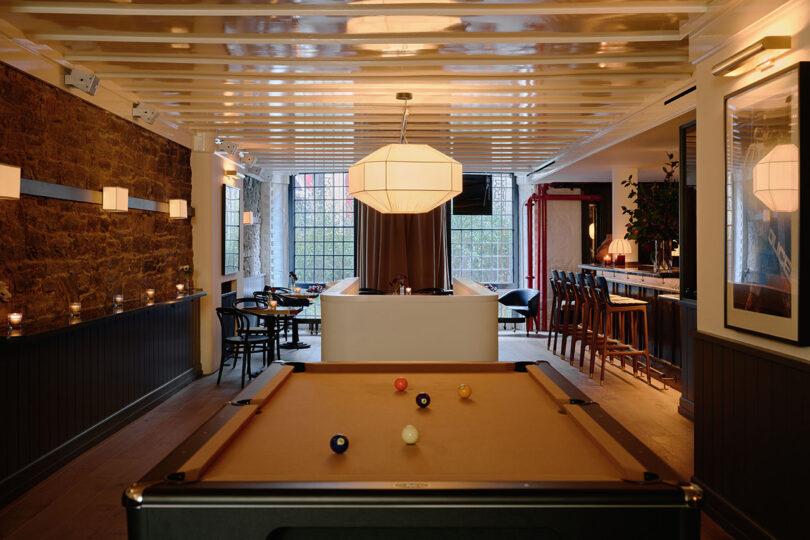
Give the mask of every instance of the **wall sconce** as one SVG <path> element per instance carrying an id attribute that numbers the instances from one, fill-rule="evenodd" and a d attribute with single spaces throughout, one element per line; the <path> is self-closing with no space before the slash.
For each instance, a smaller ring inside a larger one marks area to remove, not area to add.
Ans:
<path id="1" fill-rule="evenodd" d="M 244 212 L 243 213 L 243 223 L 246 225 L 254 225 L 254 216 L 252 211 L 246 211 Z"/>
<path id="2" fill-rule="evenodd" d="M 188 208 L 187 201 L 182 199 L 169 199 L 169 215 L 170 219 L 188 219 Z"/>
<path id="3" fill-rule="evenodd" d="M 103 210 L 113 212 L 128 212 L 128 189 L 119 187 L 103 187 L 102 206 Z"/>
<path id="4" fill-rule="evenodd" d="M 20 185 L 21 169 L 18 167 L 0 164 L 0 199 L 20 199 Z"/>
<path id="5" fill-rule="evenodd" d="M 754 69 L 757 67 L 770 61 L 791 48 L 791 36 L 768 36 L 749 46 L 712 67 L 712 75 L 717 76 L 736 77 Z"/>

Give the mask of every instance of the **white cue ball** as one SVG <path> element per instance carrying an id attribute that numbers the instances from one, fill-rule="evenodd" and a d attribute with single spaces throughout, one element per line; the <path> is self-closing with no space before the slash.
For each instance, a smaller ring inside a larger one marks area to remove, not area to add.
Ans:
<path id="1" fill-rule="evenodd" d="M 419 433 L 416 427 L 412 425 L 406 425 L 402 430 L 401 434 L 403 441 L 409 445 L 413 445 L 418 441 L 419 437 Z"/>

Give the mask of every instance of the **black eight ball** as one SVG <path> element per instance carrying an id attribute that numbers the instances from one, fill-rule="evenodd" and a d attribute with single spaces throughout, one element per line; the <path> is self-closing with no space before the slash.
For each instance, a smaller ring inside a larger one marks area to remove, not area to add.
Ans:
<path id="1" fill-rule="evenodd" d="M 416 401 L 417 405 L 421 408 L 423 408 L 427 407 L 430 403 L 430 397 L 427 393 L 421 392 L 423 393 L 419 393 L 416 397 Z"/>
<path id="2" fill-rule="evenodd" d="M 349 445 L 349 439 L 344 435 L 340 434 L 336 434 L 331 438 L 330 442 L 330 446 L 333 451 L 338 454 L 345 452 Z"/>

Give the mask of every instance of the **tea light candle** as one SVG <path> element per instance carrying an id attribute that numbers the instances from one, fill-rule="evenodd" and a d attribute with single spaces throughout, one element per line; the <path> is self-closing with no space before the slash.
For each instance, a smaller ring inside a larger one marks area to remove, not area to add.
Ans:
<path id="1" fill-rule="evenodd" d="M 295 289 L 295 293 L 298 294 L 302 293 L 301 292 L 301 288 L 300 287 L 296 287 Z"/>
<path id="2" fill-rule="evenodd" d="M 152 300 L 154 299 L 155 291 L 154 289 L 146 289 L 146 296 L 148 300 Z"/>
<path id="3" fill-rule="evenodd" d="M 612 260 L 610 255 L 605 255 L 604 260 L 604 264 L 607 265 L 611 264 Z"/>
<path id="4" fill-rule="evenodd" d="M 22 314 L 16 312 L 14 313 L 9 313 L 7 319 L 8 317 L 8 322 L 11 327 L 20 327 L 22 319 Z"/>
<path id="5" fill-rule="evenodd" d="M 118 294 L 114 296 L 114 302 L 116 305 L 120 305 L 123 304 L 124 300 L 124 296 L 122 294 Z"/>
<path id="6" fill-rule="evenodd" d="M 405 290 L 406 295 L 411 295 L 412 290 L 411 287 L 406 287 Z"/>
<path id="7" fill-rule="evenodd" d="M 178 294 L 182 294 L 184 291 L 185 286 L 183 283 L 180 283 L 176 284 L 176 287 Z"/>
<path id="8" fill-rule="evenodd" d="M 81 313 L 81 302 L 72 302 L 69 306 L 70 313 L 72 317 L 79 317 Z"/>
<path id="9" fill-rule="evenodd" d="M 119 306 L 114 309 L 114 313 L 117 314 L 123 313 L 123 307 Z"/>
<path id="10" fill-rule="evenodd" d="M 278 304 L 279 303 L 275 300 L 270 300 L 269 303 L 271 309 L 276 309 Z"/>

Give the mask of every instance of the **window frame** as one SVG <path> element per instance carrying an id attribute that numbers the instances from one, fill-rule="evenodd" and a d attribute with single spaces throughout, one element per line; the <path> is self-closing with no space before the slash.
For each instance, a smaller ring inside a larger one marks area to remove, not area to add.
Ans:
<path id="1" fill-rule="evenodd" d="M 296 176 L 310 174 L 314 175 L 319 174 L 323 175 L 328 174 L 348 174 L 348 171 L 325 171 L 321 172 L 305 171 L 289 175 L 288 204 L 289 257 L 289 270 L 297 274 L 295 263 L 295 248 L 296 244 L 295 233 L 295 180 Z M 357 276 L 358 234 L 358 201 L 353 198 L 353 205 L 352 209 L 353 217 L 353 254 L 353 262 L 352 275 Z M 319 282 L 300 280 L 296 282 L 304 288 Z M 328 283 L 327 280 L 320 284 Z"/>
<path id="2" fill-rule="evenodd" d="M 516 175 L 509 172 L 484 172 L 472 171 L 468 174 L 508 175 L 511 179 L 512 191 L 512 264 L 513 282 L 509 283 L 492 283 L 499 289 L 517 289 L 522 281 L 519 275 L 520 270 L 519 265 L 519 226 L 520 222 L 519 207 L 519 192 Z M 445 204 L 447 213 L 446 228 L 448 248 L 448 258 L 447 263 L 449 275 L 453 278 L 452 257 L 452 199 Z"/>

